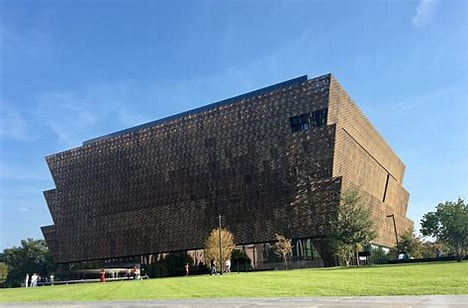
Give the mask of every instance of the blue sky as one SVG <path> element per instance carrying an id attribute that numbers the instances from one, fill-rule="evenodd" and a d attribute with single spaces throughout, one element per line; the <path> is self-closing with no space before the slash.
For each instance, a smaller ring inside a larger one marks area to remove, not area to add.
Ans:
<path id="1" fill-rule="evenodd" d="M 417 225 L 424 214 L 435 209 L 438 203 L 468 197 L 468 2 L 460 0 L 303 1 L 256 0 L 250 1 L 122 1 L 88 0 L 66 1 L 0 0 L 0 249 L 19 245 L 23 238 L 43 238 L 39 227 L 53 223 L 41 191 L 54 187 L 44 156 L 79 146 L 83 141 L 208 104 L 305 74 L 310 77 L 332 73 L 406 165 L 404 184 L 410 195 L 408 215 Z"/>

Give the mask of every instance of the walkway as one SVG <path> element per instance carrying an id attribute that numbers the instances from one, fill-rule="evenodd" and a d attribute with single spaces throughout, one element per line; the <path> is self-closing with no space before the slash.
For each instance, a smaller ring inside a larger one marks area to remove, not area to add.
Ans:
<path id="1" fill-rule="evenodd" d="M 295 308 L 300 307 L 398 307 L 425 308 L 446 307 L 455 308 L 468 307 L 468 295 L 462 296 L 398 296 L 364 297 L 325 297 L 303 298 L 268 298 L 246 299 L 212 299 L 178 300 L 138 301 L 114 302 L 74 302 L 52 303 L 30 303 L 0 304 L 0 307 L 10 308 L 15 307 L 26 307 L 30 308 L 49 307 L 82 308 L 90 308 L 94 307 L 103 308 L 114 308 L 169 307 L 173 308 L 204 307 L 212 308 L 219 307 L 235 308 L 252 307 L 273 307 L 278 308 L 291 307 Z"/>

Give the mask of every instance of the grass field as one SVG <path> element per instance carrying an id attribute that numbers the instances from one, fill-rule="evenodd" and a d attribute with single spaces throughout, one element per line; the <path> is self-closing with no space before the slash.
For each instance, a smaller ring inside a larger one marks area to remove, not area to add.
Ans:
<path id="1" fill-rule="evenodd" d="M 441 263 L 436 263 L 376 266 L 353 268 L 326 268 L 279 271 L 240 273 L 233 273 L 213 277 L 208 275 L 170 278 L 151 279 L 138 281 L 118 281 L 102 283 L 88 283 L 68 285 L 60 285 L 29 288 L 0 289 L 0 302 L 37 302 L 78 301 L 101 301 L 167 299 L 263 297 L 305 297 L 328 296 L 378 296 L 401 295 L 468 295 L 468 262 L 453 262 Z"/>

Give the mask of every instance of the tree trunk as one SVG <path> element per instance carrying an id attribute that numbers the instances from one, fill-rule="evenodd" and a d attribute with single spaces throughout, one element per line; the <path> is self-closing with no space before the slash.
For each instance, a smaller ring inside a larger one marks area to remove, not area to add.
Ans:
<path id="1" fill-rule="evenodd" d="M 358 256 L 358 251 L 357 247 L 355 247 L 355 251 L 356 263 L 358 267 L 360 266 L 359 255 Z"/>

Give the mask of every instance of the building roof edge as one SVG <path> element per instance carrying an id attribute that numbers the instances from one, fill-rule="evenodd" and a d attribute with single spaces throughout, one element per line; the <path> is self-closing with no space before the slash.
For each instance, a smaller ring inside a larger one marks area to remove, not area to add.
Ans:
<path id="1" fill-rule="evenodd" d="M 145 128 L 150 127 L 189 115 L 194 114 L 201 112 L 234 102 L 249 98 L 269 92 L 277 89 L 286 87 L 298 84 L 304 82 L 308 80 L 308 75 L 303 75 L 298 77 L 291 79 L 275 84 L 239 95 L 219 101 L 203 106 L 180 113 L 170 116 L 122 130 L 84 141 L 82 146 L 93 144 L 100 141 L 119 136 L 129 133 L 135 132 Z"/>

